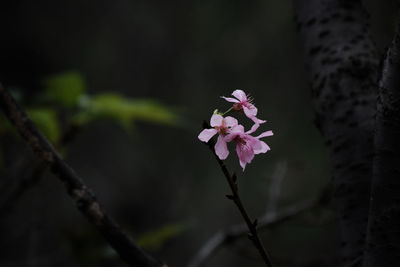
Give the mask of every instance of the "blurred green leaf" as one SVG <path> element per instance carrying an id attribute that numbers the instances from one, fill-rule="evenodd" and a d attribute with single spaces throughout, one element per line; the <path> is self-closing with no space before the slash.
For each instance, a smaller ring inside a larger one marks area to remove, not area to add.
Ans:
<path id="1" fill-rule="evenodd" d="M 47 108 L 30 108 L 32 109 L 27 109 L 27 112 L 29 116 L 39 129 L 53 144 L 58 142 L 60 137 L 60 128 L 58 120 L 56 113 L 53 109 Z"/>
<path id="2" fill-rule="evenodd" d="M 77 72 L 64 72 L 59 74 L 50 76 L 43 80 L 43 84 L 45 88 L 45 96 L 47 100 L 56 102 L 61 104 L 66 107 L 72 107 L 76 105 L 79 99 L 86 91 L 86 86 L 83 77 Z"/>
<path id="3" fill-rule="evenodd" d="M 122 125 L 125 129 L 130 130 L 134 121 L 137 120 L 147 121 L 164 124 L 177 124 L 177 115 L 169 108 L 162 104 L 152 100 L 143 99 L 139 100 L 129 99 L 117 94 L 108 93 L 104 93 L 91 97 L 85 96 L 80 99 L 80 105 L 82 109 L 80 112 L 73 117 L 72 122 L 79 125 L 84 125 L 94 120 L 103 119 L 111 119 L 116 121 Z"/>
<path id="4" fill-rule="evenodd" d="M 157 250 L 161 248 L 165 243 L 171 239 L 176 237 L 188 228 L 186 225 L 181 223 L 174 223 L 172 224 L 168 224 L 163 226 L 158 229 L 144 233 L 137 238 L 138 245 L 146 249 L 153 250 Z"/>

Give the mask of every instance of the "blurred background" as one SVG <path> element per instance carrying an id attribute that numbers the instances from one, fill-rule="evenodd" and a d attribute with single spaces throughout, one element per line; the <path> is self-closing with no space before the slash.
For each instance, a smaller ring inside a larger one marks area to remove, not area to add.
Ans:
<path id="1" fill-rule="evenodd" d="M 21 1 L 0 2 L 0 82 L 9 89 L 46 135 L 62 153 L 67 161 L 93 190 L 104 207 L 146 250 L 172 267 L 187 265 L 205 242 L 218 231 L 242 222 L 237 209 L 225 196 L 229 189 L 216 161 L 206 146 L 197 139 L 203 120 L 208 120 L 215 109 L 226 110 L 231 106 L 219 96 L 229 96 L 237 87 L 252 95 L 259 110 L 259 118 L 268 120 L 258 131 L 273 130 L 276 135 L 265 139 L 272 149 L 266 154 L 258 155 L 243 173 L 233 148 L 227 162 L 228 168 L 238 173 L 240 193 L 253 218 L 316 198 L 330 185 L 329 159 L 320 135 L 314 126 L 306 69 L 294 23 L 291 1 L 272 0 L 240 1 L 156 1 L 117 0 L 113 1 Z M 1 116 L 0 126 L 0 266 L 124 266 L 118 257 L 77 210 L 59 181 L 40 165 L 22 140 Z M 262 230 L 261 236 L 277 266 L 337 266 L 339 249 L 338 230 L 335 213 L 327 203 L 310 209 L 290 219 Z M 369 0 L 364 2 L 371 15 L 372 30 L 380 53 L 389 44 L 395 25 L 396 1 Z M 263 266 L 250 242 L 244 237 L 221 248 L 206 261 L 202 266 Z"/>

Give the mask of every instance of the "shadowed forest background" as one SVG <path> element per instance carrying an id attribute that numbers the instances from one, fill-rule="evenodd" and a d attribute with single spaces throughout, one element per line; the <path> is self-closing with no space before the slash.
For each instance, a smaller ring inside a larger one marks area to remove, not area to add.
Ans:
<path id="1" fill-rule="evenodd" d="M 60 149 L 66 160 L 93 190 L 104 207 L 145 249 L 172 266 L 185 266 L 208 238 L 221 229 L 242 222 L 238 212 L 225 197 L 228 188 L 213 156 L 197 138 L 204 120 L 208 120 L 215 109 L 227 110 L 230 106 L 219 96 L 228 96 L 238 87 L 253 95 L 259 111 L 259 117 L 267 120 L 265 128 L 274 130 L 275 135 L 266 141 L 273 150 L 258 157 L 242 172 L 234 152 L 227 161 L 228 167 L 238 173 L 242 197 L 252 217 L 258 217 L 270 209 L 275 210 L 316 197 L 329 185 L 330 173 L 327 153 L 321 137 L 314 125 L 307 75 L 295 24 L 291 1 L 169 1 L 74 1 L 8 1 L 0 4 L 0 82 L 14 93 L 22 106 L 46 112 L 37 116 L 54 140 L 58 140 L 87 99 L 97 99 L 99 106 L 108 103 L 113 111 L 95 119 L 79 120 L 83 124 L 66 146 Z M 122 266 L 121 261 L 92 227 L 77 211 L 61 184 L 48 171 L 42 178 L 0 215 L 0 266 Z M 277 266 L 334 266 L 340 247 L 336 213 L 328 206 L 313 209 L 282 223 L 261 231 L 261 236 Z M 29 174 L 35 161 L 31 151 L 1 118 L 0 133 L 0 207 L 7 205 L 8 194 L 18 185 L 22 175 Z M 382 55 L 395 30 L 396 1 L 368 1 L 363 2 L 371 17 L 372 32 Z M 254 249 L 245 237 L 228 246 L 224 246 L 204 266 L 263 266 Z M 123 100 L 145 99 L 153 109 L 142 116 L 124 116 L 134 102 L 127 103 Z M 77 93 L 71 102 L 50 93 L 72 85 Z M 271 207 L 270 185 L 279 174 L 283 177 L 280 183 L 275 206 Z M 164 111 L 172 116 L 158 117 Z"/>

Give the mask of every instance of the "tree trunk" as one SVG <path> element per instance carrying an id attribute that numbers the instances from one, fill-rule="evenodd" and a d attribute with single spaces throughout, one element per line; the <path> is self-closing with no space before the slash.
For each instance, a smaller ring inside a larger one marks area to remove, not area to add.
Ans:
<path id="1" fill-rule="evenodd" d="M 377 110 L 375 130 L 375 155 L 373 165 L 372 193 L 367 236 L 367 243 L 364 264 L 365 267 L 383 267 L 400 266 L 400 32 L 399 34 L 400 26 L 398 26 L 396 33 L 391 45 L 386 54 L 381 79 L 377 106 Z"/>
<path id="2" fill-rule="evenodd" d="M 368 16 L 362 6 L 361 1 L 355 0 L 294 0 L 298 28 L 300 33 L 311 75 L 312 99 L 316 118 L 315 122 L 322 134 L 331 158 L 333 179 L 333 197 L 340 219 L 343 260 L 345 264 L 353 261 L 362 255 L 367 224 L 372 173 L 373 143 L 373 132 L 377 90 L 378 64 L 378 56 L 369 32 Z"/>

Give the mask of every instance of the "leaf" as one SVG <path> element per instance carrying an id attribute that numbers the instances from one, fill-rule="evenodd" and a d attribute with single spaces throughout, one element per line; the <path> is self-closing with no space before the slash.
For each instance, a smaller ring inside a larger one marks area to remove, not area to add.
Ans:
<path id="1" fill-rule="evenodd" d="M 86 87 L 85 82 L 81 75 L 77 72 L 72 71 L 70 72 L 65 72 L 55 75 L 49 76 L 43 80 L 43 84 L 45 88 L 45 98 L 52 102 L 56 102 L 68 108 L 76 106 L 80 97 L 86 92 Z"/>
<path id="2" fill-rule="evenodd" d="M 109 93 L 104 93 L 91 97 L 86 96 L 80 100 L 82 110 L 73 117 L 73 123 L 80 125 L 84 125 L 94 120 L 105 119 L 113 119 L 126 129 L 130 130 L 134 121 L 136 120 L 147 121 L 164 124 L 177 124 L 177 115 L 169 108 L 155 101 L 144 99 L 137 100 L 125 98 L 121 95 Z"/>
<path id="3" fill-rule="evenodd" d="M 39 129 L 53 144 L 58 142 L 60 137 L 60 128 L 58 120 L 56 113 L 53 109 L 47 108 L 29 108 L 31 109 L 27 109 L 27 113 L 32 120 L 37 126 Z"/>
<path id="4" fill-rule="evenodd" d="M 157 250 L 161 248 L 166 242 L 173 238 L 177 236 L 187 229 L 187 226 L 181 223 L 174 223 L 172 224 L 168 224 L 163 226 L 158 229 L 144 233 L 137 238 L 138 245 L 146 249 L 153 250 Z"/>

